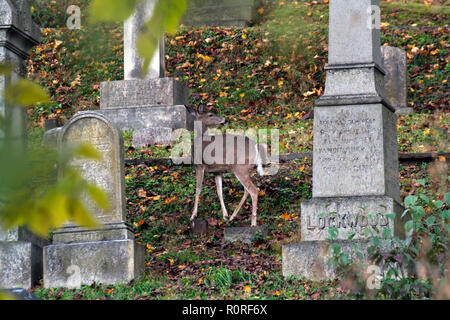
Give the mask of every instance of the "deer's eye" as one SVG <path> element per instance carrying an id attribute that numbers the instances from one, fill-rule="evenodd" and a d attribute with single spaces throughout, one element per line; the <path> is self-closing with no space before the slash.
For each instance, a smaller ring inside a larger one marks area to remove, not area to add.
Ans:
<path id="1" fill-rule="evenodd" d="M 210 114 L 209 113 L 209 117 L 212 117 L 214 115 Z"/>

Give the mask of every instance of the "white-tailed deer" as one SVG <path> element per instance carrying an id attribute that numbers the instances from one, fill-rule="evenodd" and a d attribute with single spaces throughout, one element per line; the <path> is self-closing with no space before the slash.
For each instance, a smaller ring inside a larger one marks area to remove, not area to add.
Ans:
<path id="1" fill-rule="evenodd" d="M 215 178 L 217 193 L 219 198 L 224 220 L 228 219 L 228 213 L 223 199 L 222 180 L 222 174 L 228 172 L 233 173 L 244 187 L 244 194 L 240 202 L 230 217 L 230 221 L 233 220 L 241 209 L 249 194 L 252 200 L 252 206 L 251 227 L 257 226 L 257 207 L 259 190 L 253 183 L 250 175 L 254 172 L 255 168 L 260 175 L 264 175 L 263 164 L 266 164 L 267 158 L 266 150 L 254 141 L 244 136 L 224 134 L 206 135 L 208 128 L 218 127 L 222 125 L 226 122 L 225 118 L 220 117 L 210 112 L 203 113 L 203 107 L 200 107 L 198 111 L 190 108 L 190 112 L 194 115 L 196 121 L 200 122 L 202 126 L 196 126 L 196 138 L 192 146 L 191 153 L 196 172 L 196 189 L 194 206 L 191 220 L 196 219 L 200 195 L 205 172 L 215 174 Z M 206 150 L 211 150 L 210 159 L 205 154 Z"/>

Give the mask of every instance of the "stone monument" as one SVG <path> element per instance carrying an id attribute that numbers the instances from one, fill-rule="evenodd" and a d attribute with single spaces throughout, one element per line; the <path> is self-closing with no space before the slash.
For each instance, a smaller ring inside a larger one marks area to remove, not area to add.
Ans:
<path id="1" fill-rule="evenodd" d="M 26 110 L 20 107 L 8 105 L 4 98 L 3 92 L 8 85 L 13 83 L 22 77 L 26 76 L 26 67 L 25 63 L 29 56 L 29 50 L 34 46 L 38 44 L 41 36 L 40 27 L 31 19 L 30 5 L 28 0 L 0 0 L 0 63 L 13 65 L 13 71 L 11 75 L 0 75 L 0 90 L 2 94 L 0 101 L 0 111 L 1 115 L 8 119 L 7 123 L 6 132 L 0 132 L 0 139 L 3 135 L 8 138 L 17 140 L 17 144 L 23 145 L 26 129 Z"/>
<path id="2" fill-rule="evenodd" d="M 381 50 L 384 68 L 386 72 L 385 79 L 386 98 L 395 110 L 396 114 L 411 114 L 414 110 L 407 106 L 407 65 L 406 52 L 399 48 L 388 46 L 382 46 Z"/>
<path id="3" fill-rule="evenodd" d="M 229 26 L 240 27 L 247 27 L 255 22 L 257 15 L 257 10 L 263 4 L 263 0 L 188 0 L 188 6 L 185 14 L 182 20 L 183 24 L 193 26 L 220 26 L 225 27 Z"/>
<path id="4" fill-rule="evenodd" d="M 313 198 L 301 204 L 301 242 L 283 246 L 283 276 L 295 275 L 317 280 L 330 279 L 335 276 L 334 270 L 327 263 L 330 256 L 328 249 L 329 228 L 337 228 L 338 234 L 335 240 L 340 243 L 343 251 L 352 252 L 355 241 L 363 248 L 368 245 L 368 240 L 374 231 L 371 226 L 377 227 L 381 233 L 385 228 L 390 228 L 396 236 L 404 237 L 404 225 L 400 218 L 402 211 L 399 192 L 397 135 L 395 110 L 386 98 L 384 83 L 385 71 L 383 67 L 380 45 L 380 29 L 372 25 L 372 21 L 379 21 L 379 0 L 330 0 L 329 41 L 329 63 L 326 69 L 327 74 L 325 93 L 316 103 L 314 114 L 313 183 Z M 396 213 L 395 221 L 388 218 L 384 213 Z M 348 236 L 355 231 L 353 240 L 348 240 Z"/>
<path id="5" fill-rule="evenodd" d="M 193 130 L 193 118 L 186 108 L 188 104 L 188 89 L 172 78 L 165 78 L 164 45 L 163 36 L 144 77 L 142 75 L 143 59 L 139 57 L 136 44 L 139 33 L 147 19 L 151 16 L 156 0 L 145 0 L 139 3 L 134 13 L 124 24 L 124 63 L 125 81 L 102 82 L 100 90 L 100 110 L 96 111 L 108 117 L 120 130 L 129 130 L 134 129 L 133 136 L 133 145 L 138 146 L 145 146 L 149 144 L 162 144 L 171 143 L 171 134 L 174 129 L 186 129 Z"/>
<path id="6" fill-rule="evenodd" d="M 95 112 L 80 112 L 65 125 L 58 135 L 58 145 L 82 143 L 89 143 L 99 151 L 102 156 L 102 160 L 79 158 L 73 160 L 71 166 L 77 169 L 86 180 L 97 185 L 106 191 L 110 204 L 110 210 L 106 212 L 93 204 L 91 200 L 86 199 L 85 203 L 101 224 L 96 228 L 86 228 L 70 223 L 53 233 L 53 244 L 44 248 L 44 287 L 76 287 L 82 284 L 89 284 L 93 282 L 107 284 L 131 281 L 144 271 L 144 249 L 134 241 L 134 234 L 130 226 L 126 223 L 124 173 L 123 142 L 122 134 L 112 123 L 103 116 Z"/>
<path id="7" fill-rule="evenodd" d="M 0 75 L 0 113 L 6 120 L 8 126 L 0 130 L 0 140 L 7 139 L 13 139 L 19 148 L 25 147 L 26 113 L 24 108 L 7 104 L 3 95 L 5 88 L 27 74 L 25 63 L 29 56 L 28 52 L 34 45 L 38 44 L 41 35 L 39 26 L 32 21 L 29 0 L 0 0 L 0 63 L 12 64 L 13 70 L 11 75 Z M 30 288 L 42 278 L 42 248 L 47 242 L 33 234 L 23 227 L 16 227 L 9 230 L 2 230 L 0 225 L 0 288 Z"/>

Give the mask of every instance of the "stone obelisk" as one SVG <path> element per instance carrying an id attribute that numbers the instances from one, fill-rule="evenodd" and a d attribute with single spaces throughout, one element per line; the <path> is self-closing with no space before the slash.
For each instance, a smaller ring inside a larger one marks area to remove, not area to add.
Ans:
<path id="1" fill-rule="evenodd" d="M 368 245 L 367 241 L 374 233 L 376 228 L 380 232 L 389 227 L 395 235 L 402 237 L 404 233 L 403 223 L 399 220 L 402 210 L 400 203 L 396 119 L 395 110 L 385 98 L 385 71 L 383 67 L 380 45 L 380 30 L 376 23 L 380 20 L 379 0 L 331 0 L 329 8 L 330 12 L 329 29 L 329 63 L 326 69 L 327 75 L 324 95 L 318 100 L 314 111 L 313 198 L 301 204 L 301 242 L 283 246 L 283 275 L 301 276 L 317 280 L 334 278 L 335 274 L 333 269 L 327 262 L 330 257 L 329 244 L 338 241 L 344 251 L 352 252 L 355 241 L 363 249 Z M 334 240 L 329 242 L 331 229 L 338 232 Z M 396 213 L 396 218 L 392 221 L 385 213 Z"/>

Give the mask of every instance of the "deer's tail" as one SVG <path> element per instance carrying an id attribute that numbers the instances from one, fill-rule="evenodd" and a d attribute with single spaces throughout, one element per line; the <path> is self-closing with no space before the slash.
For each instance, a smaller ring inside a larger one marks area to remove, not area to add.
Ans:
<path id="1" fill-rule="evenodd" d="M 257 169 L 257 171 L 260 176 L 264 176 L 265 174 L 265 172 L 263 168 L 263 165 L 266 164 L 267 160 L 267 154 L 265 149 L 263 145 L 255 144 L 255 162 Z"/>

